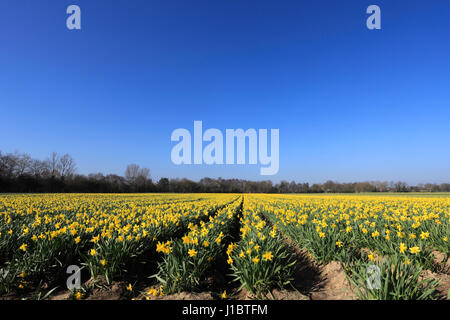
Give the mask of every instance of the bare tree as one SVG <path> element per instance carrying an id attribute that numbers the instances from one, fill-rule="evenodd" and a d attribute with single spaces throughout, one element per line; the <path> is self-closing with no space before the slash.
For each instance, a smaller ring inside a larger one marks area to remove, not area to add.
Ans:
<path id="1" fill-rule="evenodd" d="M 52 177 L 56 177 L 59 176 L 58 167 L 59 157 L 56 152 L 53 152 L 51 156 L 51 157 L 46 160 L 46 164 L 48 167 L 50 171 L 50 173 Z"/>
<path id="2" fill-rule="evenodd" d="M 32 159 L 30 155 L 26 154 L 16 155 L 15 171 L 15 175 L 18 176 L 20 176 L 24 174 L 28 171 L 29 171 L 32 161 Z"/>
<path id="3" fill-rule="evenodd" d="M 381 192 L 386 192 L 388 189 L 388 182 L 384 181 L 375 181 L 370 183 L 375 186 L 376 190 L 376 191 Z"/>
<path id="4" fill-rule="evenodd" d="M 1 162 L 0 166 L 2 169 L 2 174 L 7 177 L 12 178 L 16 172 L 17 160 L 17 156 L 16 156 L 12 154 L 7 154 L 3 156 L 0 158 Z"/>
<path id="5" fill-rule="evenodd" d="M 141 168 L 138 173 L 138 176 L 135 182 L 136 186 L 141 187 L 145 187 L 149 178 L 150 174 L 150 170 L 147 168 Z"/>
<path id="6" fill-rule="evenodd" d="M 1 150 L 0 152 L 0 176 L 2 176 L 4 172 L 6 167 L 3 160 L 3 156 Z"/>
<path id="7" fill-rule="evenodd" d="M 43 177 L 49 175 L 50 173 L 49 167 L 48 167 L 46 162 L 38 160 L 39 159 L 33 159 L 31 162 L 29 169 L 30 174 L 37 177 Z"/>
<path id="8" fill-rule="evenodd" d="M 60 175 L 64 178 L 72 176 L 75 172 L 76 168 L 75 162 L 72 157 L 68 154 L 66 154 L 60 158 L 59 159 L 56 167 Z"/>
<path id="9" fill-rule="evenodd" d="M 125 173 L 125 177 L 129 183 L 134 184 L 139 176 L 140 169 L 139 165 L 135 164 L 131 164 L 127 166 Z"/>
<path id="10" fill-rule="evenodd" d="M 144 188 L 147 184 L 148 180 L 150 176 L 150 170 L 147 168 L 140 168 L 140 166 L 136 164 L 131 164 L 127 166 L 125 173 L 125 177 L 128 182 L 132 187 L 136 188 L 136 190 Z"/>
<path id="11" fill-rule="evenodd" d="M 396 192 L 406 192 L 408 191 L 407 186 L 408 186 L 405 182 L 399 181 L 395 183 L 394 186 Z"/>
<path id="12" fill-rule="evenodd" d="M 147 168 L 141 168 L 139 171 L 138 177 L 146 180 L 149 179 L 150 175 L 150 170 Z"/>

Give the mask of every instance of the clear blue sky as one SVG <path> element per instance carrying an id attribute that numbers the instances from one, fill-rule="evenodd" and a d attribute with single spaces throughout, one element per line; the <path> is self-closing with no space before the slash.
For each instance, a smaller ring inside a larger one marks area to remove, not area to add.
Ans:
<path id="1" fill-rule="evenodd" d="M 411 183 L 450 181 L 450 4 L 449 0 L 343 1 L 187 0 L 53 0 L 1 0 L 0 5 L 0 148 L 3 152 L 26 152 L 37 158 L 44 158 L 54 151 L 71 154 L 76 161 L 79 173 L 97 172 L 123 174 L 127 163 L 136 163 L 150 168 L 152 177 L 185 177 L 197 180 L 205 176 L 259 180 L 268 178 L 259 174 L 259 166 L 175 166 L 170 159 L 172 130 L 179 128 L 193 129 L 193 120 L 202 120 L 204 128 L 280 128 L 280 169 L 277 175 L 268 177 L 274 181 L 287 180 L 322 182 L 328 179 L 341 181 L 402 180 Z M 82 12 L 82 31 L 69 31 L 66 27 L 66 7 L 71 4 L 80 5 Z M 380 5 L 382 15 L 382 31 L 366 29 L 366 8 L 372 4 Z"/>

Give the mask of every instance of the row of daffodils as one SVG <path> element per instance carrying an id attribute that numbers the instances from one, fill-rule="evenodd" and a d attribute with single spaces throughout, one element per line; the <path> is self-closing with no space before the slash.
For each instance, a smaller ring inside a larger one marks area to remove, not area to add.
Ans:
<path id="1" fill-rule="evenodd" d="M 261 298 L 275 288 L 290 287 L 296 261 L 289 245 L 307 251 L 316 262 L 326 264 L 334 260 L 341 263 L 359 298 L 364 299 L 432 299 L 437 283 L 422 276 L 424 270 L 433 270 L 437 267 L 433 257 L 436 252 L 449 257 L 450 217 L 450 197 L 444 195 L 440 197 L 377 195 L 277 195 L 256 194 L 248 195 L 226 194 L 48 194 L 44 195 L 0 195 L 0 295 L 13 291 L 32 290 L 43 283 L 66 277 L 66 267 L 70 265 L 84 266 L 92 279 L 104 278 L 108 283 L 137 271 L 143 260 L 155 264 L 154 280 L 157 286 L 152 289 L 151 296 L 204 289 L 207 278 L 219 269 L 252 295 Z M 376 279 L 369 285 L 368 279 Z"/>

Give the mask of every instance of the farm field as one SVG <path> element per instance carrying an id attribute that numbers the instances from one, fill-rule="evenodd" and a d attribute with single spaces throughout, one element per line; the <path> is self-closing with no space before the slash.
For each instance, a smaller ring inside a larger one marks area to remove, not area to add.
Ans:
<path id="1" fill-rule="evenodd" d="M 447 299 L 450 286 L 449 242 L 450 232 L 450 193 L 418 194 L 323 194 L 313 195 L 253 194 L 60 194 L 0 195 L 0 299 L 215 299 L 302 299 Z M 66 285 L 69 265 L 81 267 L 81 287 L 69 290 Z"/>

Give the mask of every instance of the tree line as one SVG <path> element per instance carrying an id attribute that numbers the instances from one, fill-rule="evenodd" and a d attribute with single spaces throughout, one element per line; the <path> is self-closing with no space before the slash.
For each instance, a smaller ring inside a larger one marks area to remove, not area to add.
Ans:
<path id="1" fill-rule="evenodd" d="M 429 183 L 415 186 L 411 186 L 404 182 L 389 182 L 379 181 L 344 183 L 330 181 L 314 184 L 283 181 L 277 184 L 268 181 L 251 181 L 239 179 L 204 178 L 197 182 L 187 179 L 174 179 L 162 178 L 154 182 L 150 176 L 150 170 L 135 164 L 131 164 L 127 166 L 123 176 L 112 174 L 95 173 L 87 175 L 77 174 L 75 161 L 69 154 L 59 155 L 54 152 L 44 160 L 34 159 L 28 154 L 13 153 L 3 154 L 0 150 L 0 192 L 5 193 L 104 193 L 159 192 L 182 193 L 345 193 L 380 192 L 450 192 L 450 183 L 434 184 Z"/>

